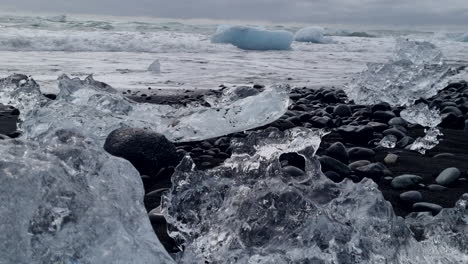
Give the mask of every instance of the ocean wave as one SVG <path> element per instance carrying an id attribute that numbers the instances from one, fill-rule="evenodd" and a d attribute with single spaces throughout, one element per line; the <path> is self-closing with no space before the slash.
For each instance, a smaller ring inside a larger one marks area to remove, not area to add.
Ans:
<path id="1" fill-rule="evenodd" d="M 13 30 L 7 29 L 0 31 L 0 50 L 5 51 L 53 51 L 76 52 L 141 52 L 154 53 L 180 51 L 188 52 L 209 51 L 219 50 L 219 48 L 211 44 L 204 35 L 169 32 L 89 32 L 63 31 L 29 30 Z"/>

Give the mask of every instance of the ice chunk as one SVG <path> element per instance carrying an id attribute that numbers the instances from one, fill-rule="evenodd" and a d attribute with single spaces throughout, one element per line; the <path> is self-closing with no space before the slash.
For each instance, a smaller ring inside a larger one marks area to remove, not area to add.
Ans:
<path id="1" fill-rule="evenodd" d="M 331 38 L 324 37 L 324 29 L 320 27 L 312 26 L 311 27 L 307 27 L 299 30 L 295 35 L 295 41 L 302 42 L 323 43 L 327 43 L 331 42 Z"/>
<path id="2" fill-rule="evenodd" d="M 459 41 L 466 42 L 468 42 L 468 34 L 465 34 L 459 38 Z"/>
<path id="3" fill-rule="evenodd" d="M 264 29 L 242 26 L 234 26 L 220 25 L 216 32 L 212 37 L 212 43 L 228 43 L 245 50 L 288 50 L 291 48 L 291 44 L 293 40 L 293 34 L 287 31 L 272 31 Z"/>
<path id="4" fill-rule="evenodd" d="M 143 186 L 138 172 L 129 162 L 111 156 L 102 150 L 101 146 L 77 132 L 69 130 L 58 130 L 32 142 L 21 140 L 4 140 L 0 145 L 0 201 L 0 263 L 21 263 L 35 264 L 58 263 L 101 263 L 105 264 L 122 263 L 146 264 L 151 263 L 174 263 L 155 235 L 143 205 Z"/>
<path id="5" fill-rule="evenodd" d="M 395 56 L 387 63 L 369 63 L 367 70 L 361 73 L 349 84 L 345 88 L 348 97 L 357 103 L 369 105 L 381 102 L 387 102 L 395 106 L 402 106 L 411 105 L 417 100 L 421 98 L 428 98 L 436 95 L 438 90 L 445 88 L 452 79 L 450 78 L 457 74 L 457 70 L 445 64 L 441 50 L 431 43 L 427 42 L 410 41 L 399 39 L 397 42 Z"/>
<path id="6" fill-rule="evenodd" d="M 331 263 L 345 263 L 349 264 L 366 263 L 462 263 L 467 258 L 465 245 L 467 238 L 462 235 L 466 227 L 459 222 L 466 207 L 441 212 L 451 216 L 450 221 L 440 218 L 436 221 L 425 219 L 419 223 L 424 227 L 428 224 L 427 241 L 417 242 L 402 218 L 395 216 L 392 207 L 383 197 L 376 184 L 371 180 L 366 179 L 356 184 L 348 180 L 338 183 L 331 182 L 320 170 L 320 165 L 314 154 L 320 143 L 321 132 L 298 128 L 284 132 L 272 129 L 267 131 L 252 133 L 245 139 L 234 144 L 234 154 L 223 166 L 207 171 L 196 171 L 189 156 L 184 159 L 173 176 L 173 187 L 164 201 L 164 213 L 176 228 L 170 234 L 185 245 L 185 251 L 174 257 L 180 263 Z M 279 159 L 280 153 L 297 152 L 305 159 L 305 174 L 294 177 L 282 171 Z M 460 235 L 454 236 L 451 226 L 461 231 Z"/>
<path id="7" fill-rule="evenodd" d="M 219 95 L 206 99 L 212 106 L 193 105 L 188 107 L 181 107 L 143 103 L 136 103 L 124 97 L 111 87 L 95 80 L 90 76 L 84 80 L 72 79 L 62 75 L 59 79 L 59 87 L 60 91 L 56 100 L 44 104 L 42 95 L 36 93 L 39 89 L 35 81 L 29 80 L 17 87 L 12 82 L 1 84 L 0 90 L 3 94 L 1 98 L 20 109 L 22 122 L 21 129 L 25 131 L 25 136 L 29 138 L 36 138 L 49 131 L 61 128 L 79 128 L 86 135 L 103 143 L 109 132 L 121 127 L 147 128 L 163 134 L 172 141 L 188 141 L 201 140 L 250 129 L 273 122 L 285 113 L 289 105 L 289 87 L 282 85 L 268 87 L 258 93 L 241 97 L 232 95 L 233 89 L 226 89 Z M 24 106 L 24 98 L 32 98 L 29 104 Z"/>
<path id="8" fill-rule="evenodd" d="M 159 60 L 156 60 L 149 66 L 148 71 L 155 73 L 160 73 L 161 71 L 161 66 Z"/>
<path id="9" fill-rule="evenodd" d="M 427 151 L 437 146 L 439 143 L 438 137 L 443 135 L 437 127 L 442 121 L 439 110 L 434 109 L 430 109 L 425 103 L 421 103 L 416 105 L 408 107 L 400 113 L 401 117 L 410 123 L 414 124 L 418 124 L 428 128 L 424 137 L 416 139 L 414 143 L 410 147 L 411 150 L 417 151 L 423 154 Z"/>
<path id="10" fill-rule="evenodd" d="M 398 141 L 397 137 L 393 135 L 388 135 L 383 138 L 382 139 L 378 144 L 383 147 L 386 148 L 391 148 L 389 149 L 395 148 Z"/>

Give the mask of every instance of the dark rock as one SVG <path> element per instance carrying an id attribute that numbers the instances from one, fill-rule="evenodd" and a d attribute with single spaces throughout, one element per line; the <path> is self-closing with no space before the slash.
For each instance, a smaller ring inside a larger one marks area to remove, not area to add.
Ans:
<path id="1" fill-rule="evenodd" d="M 371 110 L 373 111 L 371 112 L 382 111 L 387 111 L 391 110 L 391 108 L 390 104 L 389 104 L 385 102 L 381 102 L 381 103 L 376 104 L 372 106 Z"/>
<path id="2" fill-rule="evenodd" d="M 422 183 L 423 178 L 419 176 L 415 175 L 406 174 L 404 175 L 398 176 L 392 179 L 391 186 L 396 189 L 406 189 L 411 188 L 417 186 L 421 181 Z"/>
<path id="3" fill-rule="evenodd" d="M 360 167 L 359 167 L 354 170 L 359 177 L 364 178 L 369 178 L 373 180 L 378 183 L 383 177 L 384 175 L 384 171 L 386 167 L 379 163 L 373 163 L 368 165 Z"/>
<path id="4" fill-rule="evenodd" d="M 395 128 L 390 128 L 392 129 L 388 129 L 384 131 L 383 130 L 383 134 L 387 136 L 388 135 L 392 135 L 394 136 L 399 140 L 406 136 L 403 132 Z"/>
<path id="5" fill-rule="evenodd" d="M 324 128 L 329 127 L 333 125 L 333 122 L 331 118 L 327 117 L 316 117 L 318 116 L 311 118 L 310 123 L 311 123 L 313 127 L 318 128 Z"/>
<path id="6" fill-rule="evenodd" d="M 162 189 L 160 189 L 152 191 L 146 194 L 144 198 L 144 203 L 147 210 L 148 211 L 149 211 L 156 208 L 160 206 L 161 202 L 162 195 L 170 189 L 164 188 Z"/>
<path id="7" fill-rule="evenodd" d="M 451 153 L 440 153 L 432 157 L 435 158 L 450 158 L 455 157 L 455 155 Z"/>
<path id="8" fill-rule="evenodd" d="M 374 129 L 374 131 L 378 132 L 382 132 L 387 129 L 388 129 L 388 125 L 384 124 L 385 123 L 375 122 L 369 122 L 366 124 Z"/>
<path id="9" fill-rule="evenodd" d="M 301 177 L 305 175 L 305 172 L 299 168 L 294 166 L 287 166 L 282 168 L 283 172 L 284 173 L 292 177 Z"/>
<path id="10" fill-rule="evenodd" d="M 447 186 L 453 183 L 459 179 L 461 175 L 461 173 L 459 169 L 457 168 L 451 167 L 453 168 L 448 168 L 441 172 L 437 178 L 436 179 L 437 184 L 445 186 Z"/>
<path id="11" fill-rule="evenodd" d="M 422 197 L 421 193 L 417 191 L 410 191 L 400 194 L 400 199 L 405 202 L 412 205 L 412 204 L 416 203 L 421 202 L 423 198 Z"/>
<path id="12" fill-rule="evenodd" d="M 295 127 L 297 126 L 293 123 L 287 120 L 282 120 L 280 119 L 271 124 L 271 126 L 276 127 L 281 130 L 287 130 Z"/>
<path id="13" fill-rule="evenodd" d="M 159 240 L 166 250 L 170 253 L 176 253 L 181 251 L 177 243 L 173 238 L 168 235 L 168 224 L 164 216 L 160 214 L 151 212 L 149 214 L 149 218 L 154 231 L 157 236 Z"/>
<path id="14" fill-rule="evenodd" d="M 131 162 L 140 173 L 140 174 L 152 176 L 159 172 L 163 168 L 171 166 L 176 166 L 179 162 L 181 158 L 177 153 L 177 151 L 173 143 L 166 139 L 166 137 L 160 134 L 150 131 L 142 129 L 126 128 L 122 128 L 113 131 L 108 136 L 104 145 L 104 149 L 111 154 L 125 159 Z"/>
<path id="15" fill-rule="evenodd" d="M 388 122 L 388 121 L 397 116 L 391 111 L 377 111 L 373 113 L 373 118 L 380 121 L 384 122 Z"/>
<path id="16" fill-rule="evenodd" d="M 319 158 L 322 167 L 322 171 L 333 171 L 345 177 L 353 173 L 352 172 L 351 169 L 346 165 L 339 161 L 325 155 Z"/>
<path id="17" fill-rule="evenodd" d="M 432 191 L 438 192 L 447 190 L 449 188 L 439 185 L 436 184 L 432 184 L 428 186 L 428 188 L 431 192 Z"/>
<path id="18" fill-rule="evenodd" d="M 346 117 L 351 116 L 352 113 L 350 107 L 348 105 L 344 104 L 339 104 L 334 108 L 333 113 L 337 115 L 338 116 L 342 117 Z"/>
<path id="19" fill-rule="evenodd" d="M 353 147 L 348 150 L 348 155 L 350 160 L 354 161 L 359 160 L 370 160 L 374 158 L 375 154 L 376 153 L 372 150 L 367 148 L 359 147 Z"/>
<path id="20" fill-rule="evenodd" d="M 431 203 L 419 202 L 421 203 L 417 203 L 413 204 L 413 210 L 417 212 L 431 212 L 434 216 L 438 214 L 443 208 L 439 205 Z"/>
<path id="21" fill-rule="evenodd" d="M 344 180 L 344 177 L 333 171 L 328 171 L 324 173 L 326 177 L 327 177 L 331 180 L 336 183 L 338 183 Z"/>
<path id="22" fill-rule="evenodd" d="M 1 134 L 0 135 L 0 140 L 5 140 L 9 139 L 9 137 L 5 135 Z"/>
<path id="23" fill-rule="evenodd" d="M 401 126 L 406 127 L 408 125 L 407 121 L 400 117 L 395 117 L 391 119 L 388 122 L 389 125 L 394 126 Z"/>
<path id="24" fill-rule="evenodd" d="M 12 132 L 6 135 L 9 137 L 12 138 L 17 138 L 21 136 L 22 134 L 22 132 L 20 131 L 15 131 L 13 132 Z"/>
<path id="25" fill-rule="evenodd" d="M 453 113 L 448 113 L 446 114 L 442 114 L 442 122 L 440 125 L 440 127 L 453 129 L 464 129 L 465 125 L 465 120 L 463 116 L 461 115 L 457 115 Z"/>
<path id="26" fill-rule="evenodd" d="M 281 164 L 285 164 L 282 166 L 293 166 L 298 168 L 302 170 L 303 171 L 305 171 L 305 161 L 304 157 L 296 153 L 283 153 L 279 158 Z"/>
<path id="27" fill-rule="evenodd" d="M 338 129 L 338 131 L 342 138 L 346 141 L 352 143 L 362 143 L 360 144 L 366 143 L 373 139 L 373 136 L 374 130 L 372 127 L 368 126 L 353 126 L 349 125 L 347 126 L 343 126 Z"/>
<path id="28" fill-rule="evenodd" d="M 396 147 L 400 148 L 404 148 L 409 145 L 413 143 L 415 140 L 414 138 L 407 136 L 405 136 L 396 143 Z"/>
<path id="29" fill-rule="evenodd" d="M 441 112 L 441 114 L 453 113 L 454 114 L 458 116 L 463 115 L 462 111 L 455 106 L 448 106 L 444 108 Z"/>
<path id="30" fill-rule="evenodd" d="M 370 164 L 371 164 L 371 162 L 367 160 L 360 160 L 358 161 L 353 162 L 347 166 L 349 167 L 349 168 L 353 170 L 354 170 L 360 167 L 366 166 Z"/>
<path id="31" fill-rule="evenodd" d="M 385 164 L 390 165 L 394 165 L 398 162 L 399 156 L 395 154 L 388 154 L 385 158 L 384 160 Z"/>
<path id="32" fill-rule="evenodd" d="M 345 146 L 340 142 L 335 142 L 337 143 L 332 144 L 326 151 L 327 156 L 334 158 L 346 164 L 349 162 L 349 157 Z"/>

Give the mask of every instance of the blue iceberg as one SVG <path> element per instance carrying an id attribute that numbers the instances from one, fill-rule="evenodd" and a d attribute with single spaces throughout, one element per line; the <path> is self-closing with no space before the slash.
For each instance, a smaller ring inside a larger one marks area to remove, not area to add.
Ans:
<path id="1" fill-rule="evenodd" d="M 295 35 L 295 41 L 301 42 L 320 43 L 330 43 L 331 39 L 327 37 L 324 37 L 324 29 L 320 27 L 312 26 L 301 29 Z"/>
<path id="2" fill-rule="evenodd" d="M 211 39 L 213 43 L 228 43 L 245 50 L 288 50 L 291 48 L 291 44 L 293 40 L 293 33 L 286 31 L 272 31 L 259 28 L 255 28 L 243 26 L 234 26 L 220 25 Z"/>

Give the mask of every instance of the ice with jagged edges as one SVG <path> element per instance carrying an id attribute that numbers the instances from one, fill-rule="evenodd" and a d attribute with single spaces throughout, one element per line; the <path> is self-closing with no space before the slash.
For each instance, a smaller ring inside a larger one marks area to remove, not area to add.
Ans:
<path id="1" fill-rule="evenodd" d="M 289 105 L 289 87 L 285 85 L 270 86 L 261 91 L 253 88 L 239 87 L 224 90 L 218 95 L 205 98 L 212 105 L 192 105 L 188 107 L 163 105 L 144 103 L 136 103 L 126 98 L 108 85 L 94 80 L 91 76 L 83 80 L 77 78 L 72 79 L 64 75 L 59 78 L 59 92 L 56 100 L 50 101 L 41 95 L 38 84 L 31 79 L 22 79 L 17 88 L 11 77 L 4 80 L 0 87 L 1 101 L 14 105 L 20 109 L 22 122 L 20 126 L 27 138 L 36 138 L 50 130 L 62 128 L 80 128 L 84 134 L 103 143 L 110 131 L 123 127 L 133 127 L 149 129 L 163 134 L 172 141 L 190 141 L 201 140 L 246 130 L 271 123 L 282 116 L 286 112 Z M 22 92 L 21 96 L 17 96 L 18 92 Z"/>
<path id="2" fill-rule="evenodd" d="M 415 124 L 419 124 L 429 128 L 428 133 L 424 138 L 418 138 L 410 148 L 424 154 L 426 150 L 433 148 L 438 144 L 437 136 L 441 135 L 436 126 L 441 122 L 439 114 L 425 107 L 414 106 L 414 103 L 421 98 L 429 98 L 436 95 L 438 91 L 446 87 L 451 81 L 458 80 L 461 75 L 458 69 L 451 67 L 444 62 L 442 51 L 432 43 L 428 42 L 411 41 L 398 38 L 396 47 L 395 56 L 387 63 L 370 63 L 367 70 L 359 74 L 345 89 L 349 98 L 360 104 L 370 105 L 381 102 L 386 102 L 394 106 L 407 106 L 404 118 L 410 118 L 409 122 Z"/>
<path id="3" fill-rule="evenodd" d="M 293 39 L 293 35 L 291 32 L 279 30 L 274 31 L 258 28 L 243 26 L 238 26 L 220 25 L 211 39 L 212 43 L 226 43 L 231 44 L 241 49 L 248 50 L 290 50 Z"/>
<path id="4" fill-rule="evenodd" d="M 322 43 L 330 43 L 331 39 L 328 37 L 324 37 L 324 32 L 325 32 L 323 28 L 314 26 L 310 26 L 299 30 L 295 35 L 295 41 L 301 42 Z"/>
<path id="5" fill-rule="evenodd" d="M 222 166 L 206 171 L 197 171 L 190 157 L 186 157 L 177 168 L 173 178 L 173 187 L 163 202 L 163 211 L 174 228 L 170 234 L 183 244 L 184 251 L 174 256 L 178 263 L 234 263 L 238 264 L 249 263 L 275 264 L 298 263 L 350 264 L 375 263 L 421 264 L 432 263 L 465 263 L 468 259 L 467 236 L 467 196 L 463 197 L 455 209 L 444 209 L 435 219 L 422 213 L 412 215 L 406 220 L 395 215 L 391 206 L 383 197 L 373 180 L 365 179 L 358 183 L 347 180 L 337 184 L 331 181 L 321 172 L 319 163 L 314 155 L 323 133 L 302 128 L 296 128 L 283 132 L 273 129 L 252 133 L 246 138 L 234 143 L 234 154 Z M 293 177 L 283 172 L 279 159 L 281 153 L 296 152 L 303 156 L 305 163 L 305 173 L 301 176 Z M 412 229 L 418 232 L 420 243 L 413 237 Z"/>
<path id="6" fill-rule="evenodd" d="M 105 152 L 100 145 L 83 135 L 77 130 L 55 130 L 33 141 L 21 140 L 3 140 L 0 145 L 0 214 L 0 264 L 48 264 L 52 263 L 75 264 L 120 264 L 134 263 L 139 264 L 162 263 L 174 263 L 155 235 L 143 205 L 143 188 L 139 173 L 128 161 L 113 157 Z"/>
<path id="7" fill-rule="evenodd" d="M 437 127 L 442 121 L 440 113 L 437 109 L 430 109 L 425 103 L 420 103 L 416 105 L 410 106 L 405 109 L 400 113 L 401 117 L 407 121 L 412 124 L 418 124 L 423 126 L 427 128 L 425 131 L 426 135 L 423 137 L 417 138 L 414 143 L 409 146 L 409 149 L 420 152 L 421 154 L 425 154 L 426 151 L 431 149 L 435 147 L 439 144 L 439 136 L 443 135 Z"/>

